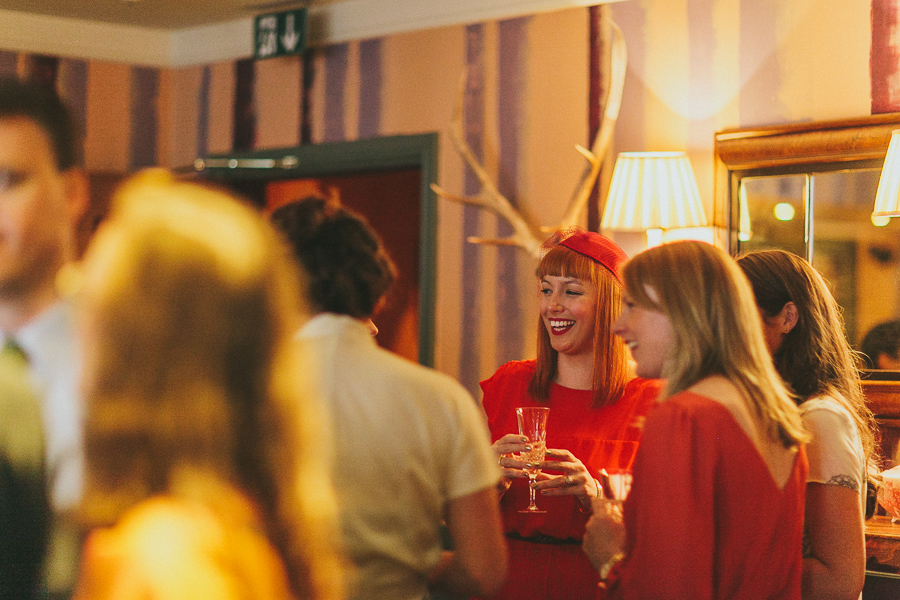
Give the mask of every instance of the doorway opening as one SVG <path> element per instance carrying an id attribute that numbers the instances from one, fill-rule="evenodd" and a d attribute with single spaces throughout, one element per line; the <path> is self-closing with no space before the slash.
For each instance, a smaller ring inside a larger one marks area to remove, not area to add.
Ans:
<path id="1" fill-rule="evenodd" d="M 427 366 L 434 366 L 435 272 L 436 258 L 436 198 L 429 185 L 436 182 L 437 133 L 420 135 L 383 137 L 350 142 L 340 142 L 236 154 L 210 156 L 197 161 L 197 177 L 229 187 L 264 210 L 312 195 L 336 198 L 344 205 L 364 216 L 379 234 L 398 269 L 398 278 L 383 307 L 373 318 L 380 331 L 376 339 L 383 347 Z"/>

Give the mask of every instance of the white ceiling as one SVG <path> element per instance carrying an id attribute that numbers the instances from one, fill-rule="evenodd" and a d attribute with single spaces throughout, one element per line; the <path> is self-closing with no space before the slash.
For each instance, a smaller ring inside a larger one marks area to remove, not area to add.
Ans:
<path id="1" fill-rule="evenodd" d="M 253 16 L 308 6 L 310 15 L 308 46 L 344 42 L 451 25 L 514 17 L 574 7 L 582 7 L 620 0 L 129 0 L 0 0 L 0 50 L 6 50 L 161 67 L 178 67 L 244 58 L 253 55 Z"/>
<path id="2" fill-rule="evenodd" d="M 266 13 L 303 7 L 322 6 L 339 0 L 209 0 L 0 0 L 0 9 L 36 14 L 123 25 L 129 25 L 174 30 L 236 20 Z"/>

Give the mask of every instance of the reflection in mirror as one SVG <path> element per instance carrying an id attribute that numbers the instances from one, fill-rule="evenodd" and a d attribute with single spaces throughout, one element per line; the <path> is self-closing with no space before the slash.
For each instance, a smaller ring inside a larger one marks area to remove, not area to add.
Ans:
<path id="1" fill-rule="evenodd" d="M 744 177 L 740 183 L 741 204 L 740 209 L 741 236 L 739 234 L 739 252 L 745 252 L 767 249 L 779 249 L 791 252 L 803 257 L 807 257 L 805 240 L 806 236 L 806 199 L 809 175 L 790 175 L 786 176 Z"/>
<path id="2" fill-rule="evenodd" d="M 835 295 L 843 308 L 848 336 L 852 344 L 858 348 L 863 337 L 872 326 L 900 315 L 897 288 L 900 272 L 900 223 L 890 219 L 877 225 L 873 223 L 871 215 L 880 174 L 880 170 L 857 170 L 841 172 L 821 173 L 814 176 L 816 227 L 814 235 L 813 264 L 833 286 Z"/>
<path id="3" fill-rule="evenodd" d="M 863 336 L 870 328 L 883 321 L 900 317 L 900 219 L 872 223 L 871 212 L 880 173 L 877 169 L 859 169 L 850 171 L 835 171 L 807 174 L 742 178 L 740 184 L 742 224 L 749 218 L 749 235 L 739 236 L 739 252 L 775 248 L 790 251 L 809 259 L 826 280 L 843 310 L 848 336 L 852 344 L 858 349 Z"/>

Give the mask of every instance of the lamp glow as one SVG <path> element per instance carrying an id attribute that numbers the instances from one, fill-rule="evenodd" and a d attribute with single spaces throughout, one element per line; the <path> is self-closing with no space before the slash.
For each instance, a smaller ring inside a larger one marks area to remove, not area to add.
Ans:
<path id="1" fill-rule="evenodd" d="M 619 154 L 612 177 L 608 196 L 601 222 L 601 229 L 620 231 L 645 231 L 648 237 L 648 245 L 653 246 L 661 241 L 662 231 L 671 229 L 709 226 L 689 159 L 684 152 L 625 152 Z"/>
<path id="2" fill-rule="evenodd" d="M 749 205 L 747 197 L 747 189 L 745 184 L 741 181 L 739 189 L 739 221 L 738 240 L 744 242 L 749 241 L 752 237 L 752 230 L 749 209 Z"/>
<path id="3" fill-rule="evenodd" d="M 874 209 L 872 215 L 875 224 L 875 218 L 900 216 L 900 130 L 893 130 L 882 170 L 876 194 Z"/>
<path id="4" fill-rule="evenodd" d="M 791 221 L 795 215 L 795 209 L 791 204 L 782 202 L 783 203 L 777 203 L 773 209 L 775 217 L 780 221 Z"/>

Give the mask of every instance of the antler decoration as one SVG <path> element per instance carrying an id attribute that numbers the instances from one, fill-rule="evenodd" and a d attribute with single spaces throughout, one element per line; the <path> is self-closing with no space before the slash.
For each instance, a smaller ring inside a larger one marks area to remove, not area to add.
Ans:
<path id="1" fill-rule="evenodd" d="M 534 227 L 526 219 L 499 191 L 484 167 L 479 161 L 465 139 L 463 112 L 466 83 L 466 72 L 462 76 L 453 119 L 450 130 L 451 138 L 456 149 L 476 175 L 482 186 L 480 192 L 474 196 L 453 195 L 434 183 L 430 188 L 440 197 L 453 201 L 483 208 L 506 220 L 512 226 L 513 234 L 505 238 L 467 238 L 470 243 L 493 245 L 518 246 L 538 258 L 544 238 L 536 232 L 550 232 L 576 225 L 579 217 L 586 205 L 599 175 L 603 160 L 609 148 L 620 107 L 626 71 L 627 57 L 623 34 L 617 25 L 610 21 L 613 33 L 611 60 L 610 83 L 606 98 L 603 120 L 590 149 L 576 145 L 576 149 L 589 161 L 580 179 L 579 184 L 560 223 L 554 227 Z"/>

